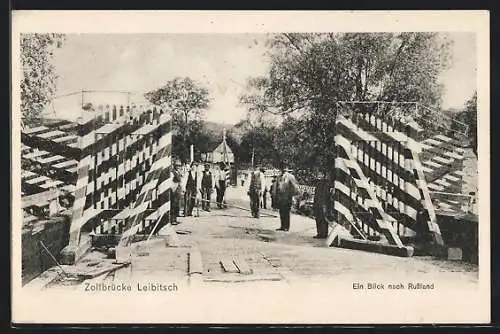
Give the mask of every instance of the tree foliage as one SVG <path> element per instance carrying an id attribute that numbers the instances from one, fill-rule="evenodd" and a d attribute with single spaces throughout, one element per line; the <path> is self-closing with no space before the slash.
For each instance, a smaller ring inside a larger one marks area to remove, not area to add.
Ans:
<path id="1" fill-rule="evenodd" d="M 204 111 L 208 108 L 210 102 L 208 89 L 195 81 L 188 77 L 177 77 L 167 82 L 164 86 L 144 94 L 145 98 L 152 104 L 159 106 L 171 114 L 172 118 L 172 124 L 175 134 L 174 138 L 176 143 L 173 154 L 177 154 L 183 161 L 187 161 L 189 157 L 189 146 L 195 142 L 199 142 L 199 137 L 202 133 Z"/>
<path id="2" fill-rule="evenodd" d="M 64 41 L 64 34 L 48 34 L 28 33 L 26 34 L 21 34 L 20 46 L 21 70 L 22 70 L 20 87 L 21 91 L 21 112 L 25 122 L 31 122 L 39 118 L 47 104 L 53 99 L 56 88 L 56 84 L 57 76 L 55 66 L 51 63 L 56 48 L 60 48 Z"/>
<path id="3" fill-rule="evenodd" d="M 276 163 L 275 158 L 278 153 L 275 149 L 275 142 L 274 137 L 276 133 L 276 128 L 268 125 L 261 125 L 254 127 L 245 132 L 241 139 L 241 143 L 239 146 L 239 157 L 242 161 L 247 163 L 251 162 L 252 154 L 254 154 L 254 161 L 255 165 L 263 164 L 264 165 L 275 165 Z"/>
<path id="4" fill-rule="evenodd" d="M 475 155 L 477 156 L 477 92 L 474 92 L 473 96 L 466 102 L 463 109 L 458 116 L 458 119 L 469 127 L 468 130 L 468 139 L 469 137 L 471 147 Z"/>
<path id="5" fill-rule="evenodd" d="M 249 113 L 267 113 L 284 116 L 286 120 L 279 130 L 278 142 L 280 146 L 280 159 L 289 160 L 297 169 L 306 164 L 327 167 L 333 156 L 333 140 L 337 115 L 346 109 L 338 101 L 399 101 L 418 102 L 439 107 L 442 88 L 439 83 L 439 75 L 448 64 L 450 43 L 434 33 L 341 33 L 319 34 L 286 34 L 273 35 L 268 42 L 271 65 L 268 75 L 249 79 L 247 93 L 241 97 L 240 102 L 248 106 Z"/>

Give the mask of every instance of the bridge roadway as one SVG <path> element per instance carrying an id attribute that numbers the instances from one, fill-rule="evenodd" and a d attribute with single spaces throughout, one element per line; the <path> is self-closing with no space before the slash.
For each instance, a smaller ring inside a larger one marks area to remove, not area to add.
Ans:
<path id="1" fill-rule="evenodd" d="M 325 246 L 324 241 L 311 238 L 316 234 L 315 221 L 310 218 L 292 214 L 290 232 L 275 231 L 279 226 L 279 213 L 268 209 L 261 212 L 276 216 L 272 217 L 262 214 L 260 219 L 252 218 L 250 212 L 233 207 L 218 210 L 213 204 L 210 212 L 199 210 L 199 217 L 179 217 L 179 225 L 173 226 L 177 233 L 179 247 L 165 247 L 165 237 L 154 236 L 150 241 L 135 242 L 132 253 L 132 263 L 129 267 L 117 270 L 107 276 L 103 275 L 95 280 L 109 282 L 146 280 L 171 278 L 184 283 L 189 283 L 188 254 L 197 252 L 201 260 L 204 274 L 191 281 L 208 286 L 236 286 L 261 284 L 286 285 L 330 282 L 335 283 L 341 281 L 352 289 L 352 283 L 363 281 L 391 283 L 430 282 L 450 288 L 455 286 L 460 289 L 475 289 L 478 282 L 478 265 L 434 259 L 430 257 L 415 256 L 410 258 L 402 258 L 380 254 Z M 220 261 L 235 258 L 246 263 L 252 269 L 252 274 L 246 275 L 225 272 Z M 242 187 L 230 187 L 227 192 L 227 203 L 249 209 L 248 197 Z M 91 262 L 103 257 L 92 252 L 80 263 Z"/>
<path id="2" fill-rule="evenodd" d="M 152 240 L 149 245 L 143 242 L 139 244 L 141 256 L 134 256 L 131 269 L 122 269 L 132 273 L 132 277 L 147 277 L 156 273 L 160 274 L 160 266 L 178 278 L 187 277 L 187 253 L 197 251 L 201 255 L 203 270 L 202 281 L 204 285 L 230 285 L 255 284 L 259 282 L 263 284 L 287 284 L 332 281 L 351 278 L 353 282 L 370 280 L 384 282 L 432 282 L 449 286 L 456 284 L 462 289 L 475 286 L 478 281 L 478 273 L 477 266 L 425 257 L 400 258 L 391 256 L 325 246 L 324 241 L 311 238 L 316 234 L 314 219 L 292 214 L 290 232 L 275 231 L 279 226 L 278 212 L 267 210 L 262 211 L 277 216 L 273 217 L 262 215 L 260 219 L 251 218 L 250 212 L 236 208 L 216 209 L 213 204 L 210 212 L 199 210 L 199 217 L 179 217 L 180 224 L 175 226 L 182 247 L 165 247 L 164 241 Z M 246 262 L 254 273 L 248 275 L 225 273 L 220 263 L 221 259 L 237 258 Z M 243 188 L 228 188 L 227 199 L 228 203 L 247 208 L 249 207 L 247 196 Z"/>

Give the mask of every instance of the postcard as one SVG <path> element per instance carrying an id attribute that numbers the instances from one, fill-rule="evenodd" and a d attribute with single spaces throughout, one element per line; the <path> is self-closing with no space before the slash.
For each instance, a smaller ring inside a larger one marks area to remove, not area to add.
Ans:
<path id="1" fill-rule="evenodd" d="M 97 324 L 391 324 L 490 323 L 489 110 L 489 12 L 481 11 L 13 11 L 12 32 L 12 312 L 14 324 L 74 323 Z"/>

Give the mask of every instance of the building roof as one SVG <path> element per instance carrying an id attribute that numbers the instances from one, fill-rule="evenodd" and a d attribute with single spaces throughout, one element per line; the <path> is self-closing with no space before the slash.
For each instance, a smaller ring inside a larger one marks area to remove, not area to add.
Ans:
<path id="1" fill-rule="evenodd" d="M 221 141 L 217 141 L 212 143 L 206 146 L 208 147 L 207 152 L 202 152 L 205 153 L 210 153 L 215 151 L 222 147 L 223 143 L 224 143 L 224 139 L 219 140 Z M 226 140 L 227 150 L 228 148 L 228 153 L 233 153 L 231 148 L 229 144 L 228 145 Z"/>
<path id="2" fill-rule="evenodd" d="M 226 142 L 222 142 L 213 150 L 211 151 L 213 152 L 217 151 L 223 153 L 225 149 L 228 154 L 232 154 L 232 150 Z"/>

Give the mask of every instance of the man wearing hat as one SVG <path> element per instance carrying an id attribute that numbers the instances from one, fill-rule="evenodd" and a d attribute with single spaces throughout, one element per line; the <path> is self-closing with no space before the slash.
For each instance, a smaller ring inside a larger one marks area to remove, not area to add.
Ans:
<path id="1" fill-rule="evenodd" d="M 275 193 L 274 196 L 276 203 L 278 209 L 280 214 L 280 220 L 281 226 L 276 231 L 289 231 L 290 225 L 290 213 L 293 201 L 293 196 L 299 195 L 299 190 L 297 182 L 295 178 L 291 173 L 290 169 L 286 168 L 285 164 L 282 164 L 281 168 L 281 174 L 278 176 L 275 189 L 273 189 Z"/>
<path id="2" fill-rule="evenodd" d="M 217 177 L 215 181 L 215 187 L 217 192 L 217 196 L 216 200 L 218 209 L 219 208 L 223 208 L 223 202 L 227 184 L 227 174 L 226 167 L 224 163 L 225 162 L 220 162 L 219 166 L 219 170 L 217 174 Z"/>
<path id="3" fill-rule="evenodd" d="M 263 192 L 264 182 L 265 182 L 263 173 L 260 170 L 260 168 L 256 168 L 251 174 L 250 178 L 249 187 L 247 194 L 249 195 L 250 199 L 250 206 L 253 218 L 260 218 L 259 208 L 260 204 L 260 199 Z"/>
<path id="4" fill-rule="evenodd" d="M 185 191 L 184 210 L 184 216 L 192 216 L 192 213 L 197 195 L 198 176 L 197 169 L 197 165 L 194 161 L 190 166 L 186 176 L 184 183 L 183 181 Z"/>
<path id="5" fill-rule="evenodd" d="M 269 188 L 269 193 L 271 197 L 271 207 L 273 210 L 276 209 L 276 188 L 277 178 L 278 177 L 274 176 L 272 178 L 271 184 Z"/>
<path id="6" fill-rule="evenodd" d="M 210 211 L 210 204 L 211 194 L 214 186 L 214 182 L 213 178 L 212 173 L 210 170 L 210 166 L 209 164 L 205 164 L 205 169 L 203 172 L 201 183 L 202 203 L 202 209 L 206 211 Z"/>
<path id="7" fill-rule="evenodd" d="M 172 171 L 173 177 L 172 193 L 171 210 L 171 223 L 175 225 L 177 222 L 177 217 L 179 216 L 180 208 L 180 201 L 182 193 L 181 179 L 181 175 L 179 171 L 180 165 L 178 162 L 176 162 Z"/>
<path id="8" fill-rule="evenodd" d="M 267 195 L 269 191 L 269 189 L 265 175 L 265 170 L 262 166 L 260 169 L 260 172 L 262 176 L 263 182 L 262 189 L 262 193 L 260 203 L 260 208 L 267 209 Z"/>

